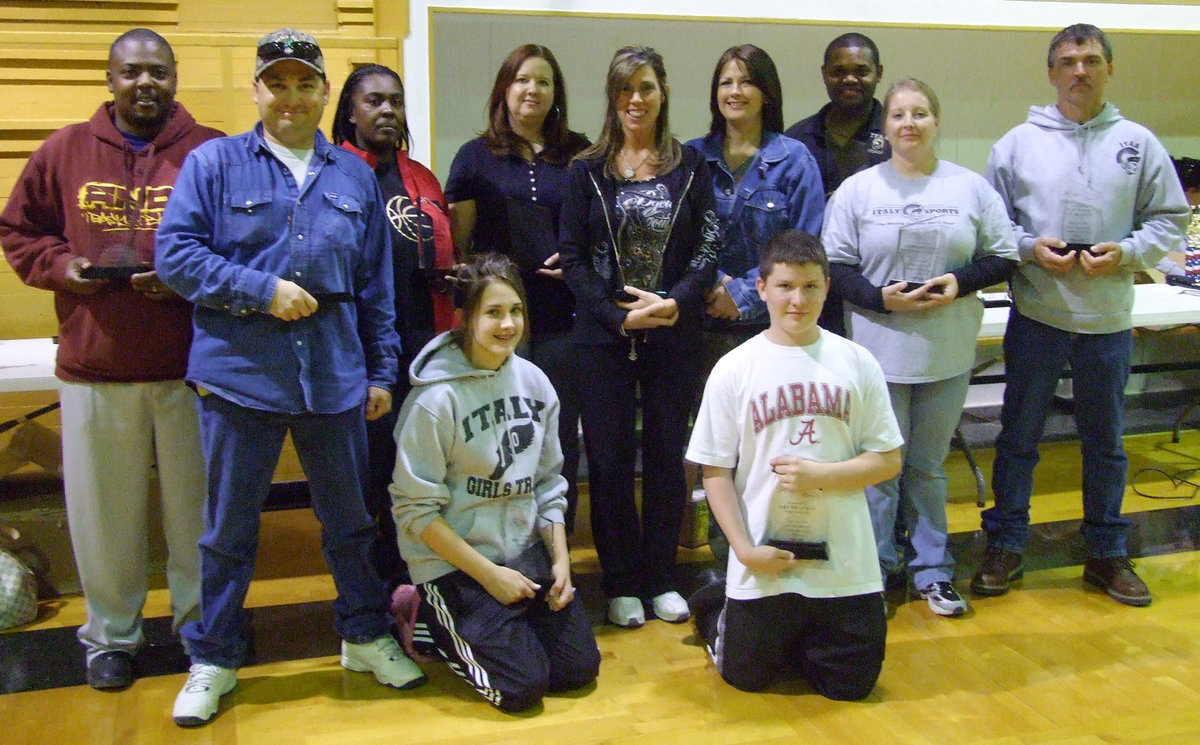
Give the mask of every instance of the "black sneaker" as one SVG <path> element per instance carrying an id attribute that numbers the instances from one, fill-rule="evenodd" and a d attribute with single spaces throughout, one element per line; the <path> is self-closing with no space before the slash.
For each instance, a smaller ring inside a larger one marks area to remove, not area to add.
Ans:
<path id="1" fill-rule="evenodd" d="M 87 666 L 87 682 L 93 689 L 112 691 L 128 688 L 133 682 L 132 655 L 122 651 L 108 651 L 100 654 L 91 659 Z"/>
<path id="2" fill-rule="evenodd" d="M 715 636 L 717 622 L 726 600 L 726 584 L 724 578 L 711 582 L 699 588 L 689 597 L 687 602 L 691 617 L 701 638 L 710 643 Z"/>

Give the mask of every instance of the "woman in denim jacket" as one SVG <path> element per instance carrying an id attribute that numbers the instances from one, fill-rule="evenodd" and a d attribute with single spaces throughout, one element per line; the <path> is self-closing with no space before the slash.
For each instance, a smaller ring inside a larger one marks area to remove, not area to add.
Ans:
<path id="1" fill-rule="evenodd" d="M 697 374 L 697 347 L 705 293 L 713 284 L 719 232 L 706 163 L 697 151 L 680 145 L 668 132 L 668 86 L 661 56 L 648 47 L 626 47 L 616 53 L 607 75 L 607 118 L 597 143 L 572 162 L 560 227 L 560 248 L 566 280 L 577 300 L 573 331 L 580 386 L 586 397 L 582 420 L 588 461 L 592 529 L 603 574 L 602 586 L 609 599 L 608 619 L 621 627 L 640 627 L 645 621 L 643 601 L 648 601 L 658 619 L 680 623 L 689 617 L 687 605 L 673 588 L 671 575 L 686 497 L 683 463 L 691 391 Z M 634 497 L 638 389 L 642 407 L 642 507 L 640 520 Z"/>
<path id="2" fill-rule="evenodd" d="M 756 288 L 761 247 L 774 235 L 792 227 L 819 236 L 826 202 L 818 165 L 806 145 L 782 134 L 782 92 L 776 67 L 770 56 L 758 46 L 745 44 L 728 48 L 719 59 L 713 72 L 710 97 L 711 122 L 709 134 L 686 143 L 702 152 L 707 162 L 723 235 L 723 246 L 717 258 L 717 281 L 706 293 L 701 369 L 693 396 L 698 403 L 708 374 L 719 358 L 769 325 L 765 304 L 759 299 Z M 710 544 L 719 563 L 724 563 L 727 547 L 715 521 L 710 521 Z"/>
<path id="3" fill-rule="evenodd" d="M 748 43 L 725 50 L 713 71 L 710 98 L 711 122 L 709 134 L 687 144 L 702 151 L 707 160 L 723 234 L 723 247 L 718 257 L 718 282 L 706 295 L 706 314 L 714 320 L 705 326 L 730 338 L 724 352 L 767 326 L 766 310 L 755 289 L 761 247 L 774 235 L 792 227 L 819 236 L 825 204 L 821 179 L 815 159 L 802 143 L 782 135 L 782 94 L 776 66 L 766 51 Z"/>

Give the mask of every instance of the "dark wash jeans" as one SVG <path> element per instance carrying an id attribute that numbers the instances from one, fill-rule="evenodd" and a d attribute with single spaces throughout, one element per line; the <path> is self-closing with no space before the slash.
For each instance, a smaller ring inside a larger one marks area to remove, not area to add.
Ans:
<path id="1" fill-rule="evenodd" d="M 1039 460 L 1038 447 L 1060 373 L 1069 362 L 1072 374 L 1076 425 L 1081 442 L 1083 463 L 1083 522 L 1081 530 L 1090 556 L 1104 558 L 1126 555 L 1125 541 L 1131 522 L 1121 516 L 1128 461 L 1123 448 L 1124 414 L 1124 390 L 1128 379 L 1133 337 L 1129 330 L 1108 334 L 1086 334 L 1063 331 L 1022 316 L 1014 307 L 1009 318 L 1004 341 L 1006 383 L 992 479 L 995 505 L 982 513 L 982 526 L 988 536 L 988 544 L 1021 553 L 1028 538 L 1029 512 L 1034 470 Z"/>

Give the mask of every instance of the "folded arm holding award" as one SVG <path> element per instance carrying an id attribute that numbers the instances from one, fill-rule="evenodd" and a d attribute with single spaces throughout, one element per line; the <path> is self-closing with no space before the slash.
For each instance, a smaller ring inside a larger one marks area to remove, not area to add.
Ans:
<path id="1" fill-rule="evenodd" d="M 827 497 L 838 495 L 851 499 L 866 485 L 878 482 L 881 472 L 889 469 L 894 459 L 887 453 L 865 451 L 844 461 L 820 462 L 794 454 L 781 454 L 769 459 L 770 472 L 778 484 L 772 494 L 764 533 L 758 546 L 748 531 L 737 503 L 737 491 L 734 485 L 733 469 L 703 466 L 704 485 L 710 508 L 729 537 L 731 550 L 746 569 L 757 572 L 776 573 L 796 569 L 801 561 L 829 561 L 831 552 L 840 553 L 830 545 L 830 513 Z M 729 526 L 736 526 L 733 533 L 729 533 Z"/>
<path id="2" fill-rule="evenodd" d="M 104 250 L 95 263 L 83 256 L 73 257 L 67 264 L 64 280 L 71 291 L 83 295 L 91 294 L 109 282 L 127 282 L 133 290 L 140 292 L 153 299 L 162 300 L 176 295 L 158 277 L 152 265 L 139 259 L 136 253 L 128 246 L 115 246 Z"/>
<path id="3" fill-rule="evenodd" d="M 1120 266 L 1122 259 L 1122 250 L 1119 243 L 1110 241 L 1096 243 L 1091 239 L 1100 232 L 1099 196 L 1082 187 L 1075 187 L 1063 196 L 1061 209 L 1063 213 L 1061 238 L 1041 236 L 1036 239 L 1034 245 L 1034 261 L 1046 270 L 1059 274 L 1068 272 L 1078 263 L 1085 275 L 1094 276 L 1108 273 Z"/>

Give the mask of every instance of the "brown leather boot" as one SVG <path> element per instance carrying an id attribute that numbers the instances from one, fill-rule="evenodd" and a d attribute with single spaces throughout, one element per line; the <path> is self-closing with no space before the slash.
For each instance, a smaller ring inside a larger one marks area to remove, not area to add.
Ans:
<path id="1" fill-rule="evenodd" d="M 1022 578 L 1023 574 L 1022 555 L 1018 553 L 996 546 L 987 546 L 983 559 L 970 584 L 971 593 L 982 596 L 998 596 L 1007 592 L 1011 581 Z"/>
<path id="2" fill-rule="evenodd" d="M 1104 558 L 1088 558 L 1084 566 L 1083 578 L 1086 582 L 1105 589 L 1110 597 L 1124 604 L 1139 607 L 1148 606 L 1153 599 L 1146 584 L 1135 574 L 1132 561 L 1126 556 Z"/>

